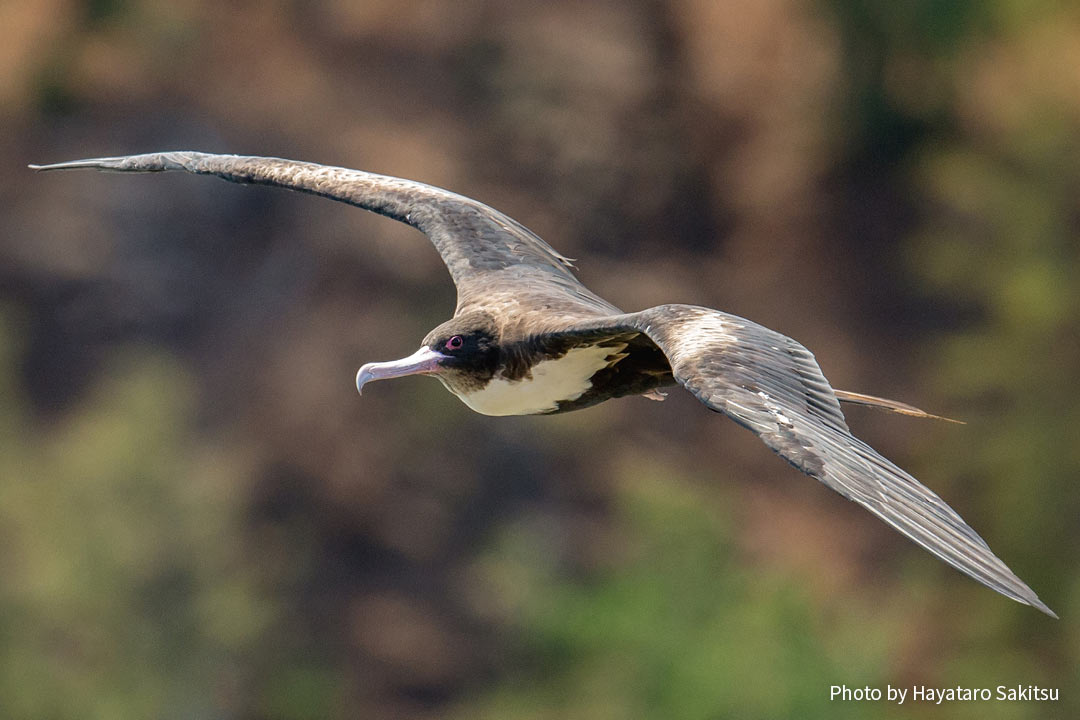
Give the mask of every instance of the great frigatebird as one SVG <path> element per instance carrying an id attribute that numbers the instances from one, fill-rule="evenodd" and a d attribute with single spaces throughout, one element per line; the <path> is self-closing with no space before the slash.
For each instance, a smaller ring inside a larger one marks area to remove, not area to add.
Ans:
<path id="1" fill-rule="evenodd" d="M 233 182 L 278 186 L 342 201 L 414 226 L 427 235 L 443 258 L 458 291 L 454 317 L 432 330 L 415 353 L 398 361 L 365 363 L 356 374 L 357 390 L 370 381 L 419 374 L 432 375 L 473 410 L 488 415 L 550 414 L 584 408 L 611 398 L 637 394 L 661 400 L 660 388 L 680 383 L 710 409 L 722 413 L 757 434 L 774 451 L 798 469 L 859 504 L 939 558 L 1003 595 L 1057 617 L 990 549 L 985 541 L 937 495 L 850 433 L 838 401 L 874 406 L 921 417 L 929 414 L 896 401 L 832 389 L 808 349 L 788 337 L 737 316 L 703 307 L 671 303 L 627 314 L 583 286 L 572 273 L 572 263 L 517 221 L 475 200 L 422 183 L 355 170 L 273 158 L 210 154 L 183 151 L 84 160 L 37 166 L 38 171 L 88 168 L 124 172 L 182 171 L 216 176 Z"/>

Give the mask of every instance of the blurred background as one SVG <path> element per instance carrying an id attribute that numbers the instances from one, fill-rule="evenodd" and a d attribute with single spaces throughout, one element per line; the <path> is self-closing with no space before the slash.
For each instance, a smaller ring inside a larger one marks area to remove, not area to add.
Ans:
<path id="1" fill-rule="evenodd" d="M 0 710 L 8 718 L 564 718 L 891 717 L 1024 718 L 1080 716 L 1080 498 L 1080 12 L 1074 3 L 1046 0 L 828 0 L 572 2 L 26 0 L 0 4 Z M 677 390 L 662 404 L 631 397 L 556 418 L 489 418 L 474 414 L 429 378 L 380 383 L 358 398 L 352 380 L 361 363 L 402 357 L 453 310 L 454 290 L 434 249 L 411 228 L 321 199 L 183 175 L 32 174 L 25 164 L 169 149 L 276 155 L 420 179 L 483 200 L 521 221 L 578 262 L 583 282 L 628 311 L 664 302 L 699 303 L 749 317 L 810 346 L 834 386 L 898 398 L 968 422 L 959 426 L 850 409 L 852 429 L 944 496 L 1060 616 L 1056 622 L 974 583 L 774 456 L 754 437 Z M 873 704 L 829 702 L 829 686 L 1059 687 L 1059 703 Z"/>

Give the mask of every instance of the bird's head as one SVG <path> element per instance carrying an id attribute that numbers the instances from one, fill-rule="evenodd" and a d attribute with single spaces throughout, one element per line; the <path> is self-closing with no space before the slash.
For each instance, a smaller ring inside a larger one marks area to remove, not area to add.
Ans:
<path id="1" fill-rule="evenodd" d="M 358 392 L 369 381 L 386 379 L 418 374 L 434 375 L 451 391 L 459 395 L 484 385 L 491 379 L 497 367 L 499 351 L 497 341 L 498 329 L 492 317 L 486 313 L 473 312 L 460 315 L 436 327 L 425 337 L 419 350 L 405 358 L 396 361 L 367 363 L 359 369 L 356 378 Z"/>

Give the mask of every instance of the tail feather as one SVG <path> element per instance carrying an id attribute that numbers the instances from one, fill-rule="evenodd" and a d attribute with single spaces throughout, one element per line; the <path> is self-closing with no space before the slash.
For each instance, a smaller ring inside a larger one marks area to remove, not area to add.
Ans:
<path id="1" fill-rule="evenodd" d="M 929 413 L 911 405 L 897 401 L 861 393 L 839 390 L 833 390 L 839 401 L 851 404 L 865 406 L 915 417 L 940 420 L 952 423 L 966 424 L 962 421 Z"/>

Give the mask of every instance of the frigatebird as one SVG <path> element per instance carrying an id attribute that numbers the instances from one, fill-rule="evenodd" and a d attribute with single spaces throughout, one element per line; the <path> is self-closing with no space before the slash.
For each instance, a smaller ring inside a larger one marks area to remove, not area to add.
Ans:
<path id="1" fill-rule="evenodd" d="M 232 182 L 276 186 L 330 198 L 406 223 L 426 234 L 440 254 L 458 290 L 454 316 L 427 334 L 417 352 L 398 361 L 365 363 L 355 376 L 358 391 L 371 381 L 419 374 L 432 375 L 476 413 L 498 416 L 560 413 L 585 408 L 609 399 L 638 394 L 662 400 L 661 388 L 679 383 L 709 408 L 748 428 L 791 465 L 857 503 L 942 560 L 1003 595 L 1057 617 L 990 549 L 986 542 L 937 495 L 850 432 L 838 401 L 867 405 L 916 416 L 935 417 L 904 403 L 831 388 L 812 354 L 795 340 L 738 316 L 704 307 L 670 303 L 627 314 L 587 289 L 574 275 L 572 262 L 514 219 L 473 199 L 418 182 L 356 170 L 274 158 L 177 151 L 29 166 L 37 170 L 96 169 L 123 172 L 181 171 L 216 176 Z"/>

